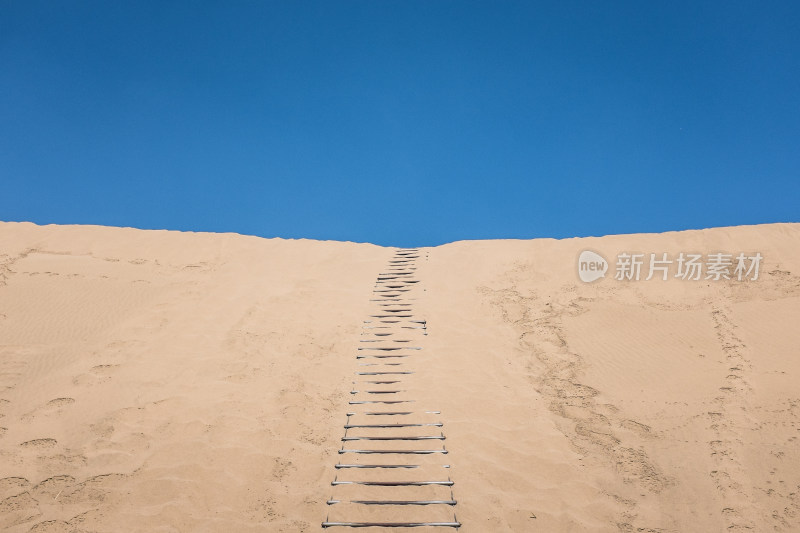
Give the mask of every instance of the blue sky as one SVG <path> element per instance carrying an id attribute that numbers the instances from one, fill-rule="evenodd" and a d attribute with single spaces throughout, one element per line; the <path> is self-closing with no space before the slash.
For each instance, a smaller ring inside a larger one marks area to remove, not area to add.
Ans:
<path id="1" fill-rule="evenodd" d="M 140 2 L 8 0 L 0 5 L 0 220 L 94 224 L 375 242 L 384 245 L 433 245 L 461 239 L 563 237 L 658 231 L 800 220 L 800 2 L 612 2 L 320 1 Z"/>

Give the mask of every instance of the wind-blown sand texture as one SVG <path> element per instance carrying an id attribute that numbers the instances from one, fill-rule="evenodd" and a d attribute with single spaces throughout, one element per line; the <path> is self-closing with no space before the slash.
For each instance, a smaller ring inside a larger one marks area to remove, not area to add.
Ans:
<path id="1" fill-rule="evenodd" d="M 459 242 L 429 249 L 417 272 L 425 288 L 414 310 L 427 320 L 424 361 L 425 399 L 441 411 L 458 518 L 465 532 L 607 531 L 639 532 L 800 531 L 800 224 L 777 224 L 670 233 L 559 240 Z M 338 461 L 364 318 L 370 314 L 375 281 L 396 250 L 372 245 L 97 227 L 1 223 L 0 228 L 0 530 L 11 532 L 282 532 L 319 531 L 328 513 Z M 764 257 L 758 281 L 615 281 L 612 276 L 589 285 L 577 279 L 576 258 L 583 249 L 593 249 L 611 260 L 620 252 L 760 252 Z"/>

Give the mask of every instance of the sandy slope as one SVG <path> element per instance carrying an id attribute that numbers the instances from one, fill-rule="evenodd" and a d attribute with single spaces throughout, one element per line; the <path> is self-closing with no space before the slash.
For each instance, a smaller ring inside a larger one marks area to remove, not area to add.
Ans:
<path id="1" fill-rule="evenodd" d="M 800 224 L 779 224 L 663 234 L 562 240 L 460 242 L 431 249 L 418 274 L 426 286 L 419 308 L 428 321 L 425 368 L 429 399 L 442 409 L 462 531 L 800 531 Z M 5 531 L 317 531 L 326 514 L 360 335 L 375 280 L 393 250 L 365 244 L 272 240 L 242 236 L 0 223 L 0 528 Z M 588 247 L 612 259 L 620 252 L 761 252 L 765 259 L 757 282 L 668 280 L 579 282 L 574 270 L 578 253 Z"/>

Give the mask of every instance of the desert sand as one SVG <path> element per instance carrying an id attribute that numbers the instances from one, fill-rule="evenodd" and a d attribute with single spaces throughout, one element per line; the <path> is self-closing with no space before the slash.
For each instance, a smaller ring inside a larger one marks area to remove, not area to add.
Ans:
<path id="1" fill-rule="evenodd" d="M 390 306 L 381 306 L 379 278 L 398 256 L 398 250 L 365 244 L 84 226 L 39 226 L 28 223 L 0 223 L 0 530 L 11 532 L 316 532 L 341 509 L 361 508 L 344 500 L 358 496 L 358 488 L 330 484 L 357 474 L 334 468 L 345 461 L 391 461 L 396 459 L 347 458 L 338 451 L 357 444 L 342 440 L 357 385 L 364 342 L 375 339 L 376 311 L 407 302 L 425 329 L 392 330 L 392 338 L 424 348 L 407 360 L 417 373 L 402 385 L 443 424 L 426 434 L 447 439 L 412 445 L 447 449 L 447 456 L 426 457 L 422 474 L 454 481 L 435 498 L 453 496 L 456 506 L 415 506 L 408 515 L 444 508 L 468 532 L 655 532 L 800 531 L 800 223 L 576 239 L 465 241 L 419 250 L 412 276 L 420 282 Z M 592 284 L 578 280 L 577 257 L 588 248 L 612 260 L 620 253 L 760 253 L 763 257 L 758 280 L 615 280 L 613 271 Z M 412 496 L 409 487 L 388 487 L 385 493 Z M 402 509 L 389 511 L 391 520 L 403 520 Z"/>

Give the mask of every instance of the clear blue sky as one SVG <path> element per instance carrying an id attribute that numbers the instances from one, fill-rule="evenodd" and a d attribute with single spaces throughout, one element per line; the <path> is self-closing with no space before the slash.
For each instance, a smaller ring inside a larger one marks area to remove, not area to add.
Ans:
<path id="1" fill-rule="evenodd" d="M 800 220 L 800 2 L 637 2 L 296 1 L 59 1 L 3 0 L 0 5 L 0 219 L 242 233 L 266 236 L 364 241 L 387 245 L 432 245 L 460 239 L 562 237 L 670 230 Z"/>

